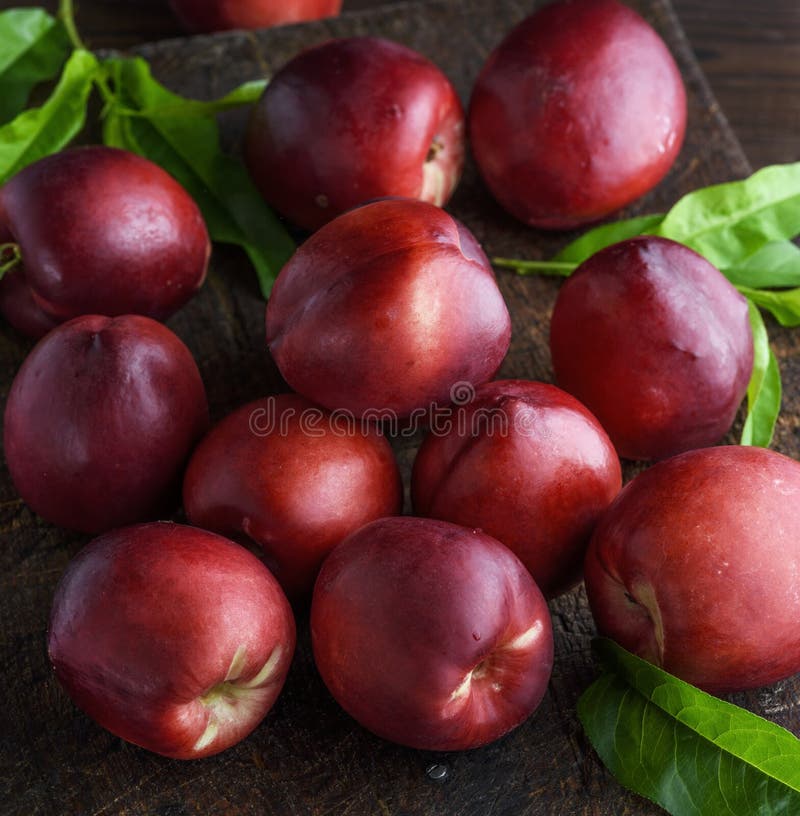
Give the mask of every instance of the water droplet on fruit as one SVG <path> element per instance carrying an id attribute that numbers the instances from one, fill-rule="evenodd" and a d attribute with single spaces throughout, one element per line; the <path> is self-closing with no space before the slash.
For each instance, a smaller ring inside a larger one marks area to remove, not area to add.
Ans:
<path id="1" fill-rule="evenodd" d="M 431 764 L 426 770 L 427 776 L 431 779 L 438 782 L 444 782 L 448 776 L 449 770 L 446 765 L 438 764 Z"/>

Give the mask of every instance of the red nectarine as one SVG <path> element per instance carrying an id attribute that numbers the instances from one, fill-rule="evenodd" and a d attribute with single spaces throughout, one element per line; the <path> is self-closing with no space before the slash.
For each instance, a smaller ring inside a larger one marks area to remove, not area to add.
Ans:
<path id="1" fill-rule="evenodd" d="M 84 314 L 122 315 L 141 314 L 163 321 L 180 307 L 203 285 L 210 251 L 209 237 L 199 208 L 180 184 L 156 164 L 130 152 L 102 146 L 88 146 L 52 154 L 24 168 L 0 188 L 0 236 L 8 235 L 19 248 L 21 263 L 14 274 L 23 274 L 35 304 L 53 321 L 60 322 Z M 16 323 L 12 307 L 9 320 Z"/>
<path id="2" fill-rule="evenodd" d="M 551 318 L 550 347 L 557 384 L 584 403 L 604 427 L 621 456 L 634 459 L 658 459 L 689 449 L 717 443 L 730 428 L 748 385 L 753 363 L 753 344 L 747 302 L 715 267 L 687 247 L 660 237 L 642 236 L 606 248 L 585 261 L 561 287 Z"/>
<path id="3" fill-rule="evenodd" d="M 471 403 L 459 407 L 445 434 L 434 430 L 427 435 L 414 462 L 411 491 L 416 513 L 484 530 L 510 548 L 528 568 L 542 592 L 551 597 L 565 591 L 580 580 L 584 555 L 594 524 L 621 488 L 621 469 L 614 447 L 596 419 L 574 398 L 552 385 L 518 380 L 490 382 L 480 387 Z"/>
<path id="4" fill-rule="evenodd" d="M 439 521 L 400 517 L 373 522 L 347 538 L 325 561 L 315 587 L 311 613 L 312 642 L 316 664 L 329 690 L 346 711 L 376 735 L 408 746 L 429 750 L 463 750 L 493 741 L 520 724 L 537 708 L 546 690 L 552 667 L 553 645 L 551 624 L 546 602 L 527 571 L 510 550 L 482 532 Z"/>
<path id="5" fill-rule="evenodd" d="M 289 604 L 272 575 L 256 557 L 239 545 L 206 531 L 169 523 L 155 523 L 118 529 L 91 542 L 70 563 L 60 581 L 53 602 L 48 637 L 48 653 L 58 679 L 78 707 L 109 731 L 139 746 L 170 757 L 186 759 L 213 755 L 240 741 L 255 728 L 271 708 L 282 687 L 292 659 L 295 643 L 295 625 Z"/>
<path id="6" fill-rule="evenodd" d="M 510 214 L 535 227 L 566 229 L 597 220 L 632 202 L 656 185 L 671 167 L 681 148 L 686 124 L 686 96 L 679 69 L 662 39 L 634 10 L 614 0 L 560 0 L 545 6 L 521 22 L 490 55 L 473 89 L 469 112 L 470 142 L 481 173 L 493 196 Z"/>
<path id="7" fill-rule="evenodd" d="M 267 563 L 292 601 L 309 598 L 318 571 L 326 554 L 352 532 L 374 519 L 399 513 L 402 507 L 402 484 L 391 447 L 377 429 L 331 415 L 298 395 L 283 394 L 247 404 L 228 416 L 205 437 L 191 458 L 184 480 L 184 505 L 190 522 L 235 539 L 252 540 L 263 549 Z"/>
<path id="8" fill-rule="evenodd" d="M 775 452 L 755 447 L 727 446 L 690 451 L 654 465 L 629 483 L 601 519 L 593 535 L 585 563 L 585 580 L 590 606 L 600 632 L 618 641 L 621 645 L 691 683 L 715 693 L 724 693 L 773 683 L 800 671 L 800 593 L 797 588 L 800 566 L 800 463 Z"/>
<path id="9" fill-rule="evenodd" d="M 12 479 L 23 500 L 48 521 L 78 531 L 96 533 L 125 524 L 149 520 L 170 509 L 170 502 L 176 498 L 183 469 L 192 447 L 208 425 L 208 409 L 203 383 L 192 355 L 178 337 L 160 323 L 142 316 L 103 317 L 90 315 L 74 319 L 52 330 L 29 354 L 13 381 L 5 409 L 4 451 Z"/>
<path id="10" fill-rule="evenodd" d="M 266 310 L 267 342 L 281 373 L 293 389 L 329 409 L 346 409 L 358 415 L 406 416 L 415 411 L 425 412 L 432 403 L 449 404 L 451 388 L 463 380 L 475 386 L 490 379 L 502 362 L 510 341 L 510 317 L 488 261 L 470 231 L 438 207 L 411 199 L 376 201 L 340 216 L 306 240 L 280 272 Z"/>
<path id="11" fill-rule="evenodd" d="M 346 210 L 370 200 L 387 196 L 411 197 L 441 205 L 449 199 L 460 177 L 464 158 L 464 118 L 462 106 L 450 82 L 436 66 L 421 55 L 397 43 L 378 38 L 356 37 L 329 41 L 300 53 L 274 76 L 253 111 L 246 138 L 245 154 L 250 173 L 267 202 L 297 225 L 312 231 Z"/>

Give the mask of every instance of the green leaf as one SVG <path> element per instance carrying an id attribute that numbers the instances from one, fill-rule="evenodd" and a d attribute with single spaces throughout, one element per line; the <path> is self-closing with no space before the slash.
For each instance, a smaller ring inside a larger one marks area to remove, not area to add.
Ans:
<path id="1" fill-rule="evenodd" d="M 239 86 L 221 98 L 211 101 L 202 101 L 180 98 L 178 103 L 166 103 L 142 110 L 137 114 L 148 118 L 154 118 L 174 116 L 183 117 L 212 117 L 222 112 L 253 104 L 259 99 L 268 83 L 266 79 L 249 81 Z"/>
<path id="2" fill-rule="evenodd" d="M 800 325 L 800 287 L 782 290 L 758 290 L 740 286 L 738 290 L 754 303 L 770 312 L 781 325 L 789 327 L 795 327 Z"/>
<path id="3" fill-rule="evenodd" d="M 664 218 L 664 214 L 651 214 L 601 225 L 590 230 L 561 250 L 552 260 L 559 262 L 571 262 L 578 265 L 600 250 L 619 242 L 657 229 Z"/>
<path id="4" fill-rule="evenodd" d="M 749 311 L 754 347 L 754 358 L 753 369 L 747 392 L 747 413 L 740 444 L 767 447 L 771 442 L 776 421 L 780 411 L 782 391 L 781 379 L 777 360 L 769 344 L 768 334 L 759 310 L 752 301 L 748 300 Z"/>
<path id="5" fill-rule="evenodd" d="M 672 816 L 794 816 L 800 812 L 800 742 L 790 732 L 750 712 L 705 693 L 633 655 L 607 639 L 600 639 L 594 644 L 604 672 L 580 698 L 577 712 L 590 741 L 607 767 L 623 785 L 663 806 Z"/>
<path id="6" fill-rule="evenodd" d="M 747 258 L 770 242 L 793 238 L 800 233 L 800 162 L 791 164 L 775 165 L 761 169 L 745 180 L 707 187 L 687 194 L 671 209 L 655 233 L 683 243 L 697 251 L 720 269 L 737 265 L 743 258 Z"/>
<path id="7" fill-rule="evenodd" d="M 66 146 L 82 128 L 85 122 L 87 100 L 98 69 L 97 59 L 89 52 L 78 48 L 73 52 L 67 63 L 56 87 L 50 97 L 41 107 L 28 109 L 0 128 L 0 185 L 25 166 Z"/>
<path id="8" fill-rule="evenodd" d="M 129 59 L 112 59 L 104 62 L 119 98 L 107 108 L 104 126 L 104 140 L 106 144 L 131 150 L 152 160 L 172 174 L 196 200 L 203 214 L 213 240 L 240 245 L 244 249 L 256 269 L 262 292 L 267 297 L 278 272 L 294 251 L 294 243 L 280 222 L 264 202 L 240 161 L 220 152 L 218 126 L 204 108 L 167 90 L 152 77 L 148 64 L 141 58 Z M 242 94 L 253 94 L 252 87 Z"/>
<path id="9" fill-rule="evenodd" d="M 762 288 L 800 286 L 800 247 L 788 240 L 769 242 L 751 255 L 722 270 L 727 278 L 734 284 L 758 289 Z M 800 217 L 797 227 L 800 231 Z"/>
<path id="10" fill-rule="evenodd" d="M 8 122 L 24 108 L 31 90 L 39 83 L 53 78 L 58 74 L 70 51 L 69 41 L 63 25 L 41 8 L 13 8 L 0 13 L 0 86 L 2 90 L 0 97 L 0 124 Z"/>

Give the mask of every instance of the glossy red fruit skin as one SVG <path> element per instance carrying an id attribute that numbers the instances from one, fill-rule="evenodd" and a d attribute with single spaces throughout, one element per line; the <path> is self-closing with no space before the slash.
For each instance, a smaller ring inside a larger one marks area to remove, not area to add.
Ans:
<path id="1" fill-rule="evenodd" d="M 490 55 L 473 89 L 468 117 L 470 141 L 480 172 L 493 196 L 510 214 L 532 226 L 551 229 L 570 229 L 600 219 L 637 199 L 661 181 L 674 162 L 683 143 L 687 115 L 686 94 L 678 67 L 661 38 L 636 12 L 615 0 L 561 0 L 545 6 L 521 22 Z"/>
<path id="2" fill-rule="evenodd" d="M 83 314 L 142 314 L 162 321 L 187 302 L 204 282 L 210 250 L 209 236 L 197 205 L 181 186 L 156 164 L 129 152 L 102 146 L 75 148 L 43 158 L 20 171 L 0 189 L 0 225 L 20 247 L 23 273 L 36 305 L 54 321 L 61 322 Z"/>
<path id="3" fill-rule="evenodd" d="M 312 642 L 316 664 L 326 685 L 339 704 L 363 726 L 383 738 L 418 749 L 443 751 L 470 749 L 497 739 L 525 720 L 539 705 L 550 677 L 553 655 L 552 629 L 546 602 L 523 565 L 507 548 L 485 534 L 440 521 L 401 517 L 373 522 L 346 539 L 325 561 L 315 586 L 311 615 Z"/>
<path id="4" fill-rule="evenodd" d="M 476 385 L 491 379 L 505 356 L 510 340 L 510 317 L 487 258 L 469 231 L 441 209 L 412 199 L 378 201 L 344 214 L 311 236 L 297 251 L 278 276 L 266 309 L 267 343 L 280 372 L 293 389 L 328 409 L 345 409 L 357 415 L 407 416 L 416 410 L 424 413 L 432 403 L 449 404 L 451 389 L 461 381 Z"/>
<path id="5" fill-rule="evenodd" d="M 602 250 L 583 263 L 562 286 L 551 318 L 550 347 L 557 384 L 583 402 L 601 422 L 621 456 L 632 459 L 661 459 L 685 450 L 716 444 L 730 428 L 747 388 L 753 366 L 753 343 L 746 301 L 719 271 L 698 254 L 675 241 L 643 235 Z"/>
<path id="6" fill-rule="evenodd" d="M 312 20 L 339 15 L 343 0 L 169 0 L 171 7 L 185 29 L 193 33 L 207 33 L 235 29 L 252 30 L 296 22 Z"/>
<path id="7" fill-rule="evenodd" d="M 252 540 L 264 550 L 266 562 L 291 600 L 307 603 L 322 562 L 330 550 L 358 528 L 375 519 L 400 513 L 403 499 L 400 474 L 389 443 L 376 428 L 358 423 L 337 422 L 335 417 L 296 394 L 283 394 L 248 403 L 227 417 L 206 436 L 192 456 L 183 483 L 184 508 L 191 523 L 238 540 Z"/>
<path id="8" fill-rule="evenodd" d="M 621 488 L 621 468 L 614 447 L 597 420 L 574 398 L 552 385 L 520 380 L 490 382 L 478 388 L 473 401 L 454 410 L 451 425 L 444 434 L 434 429 L 426 436 L 414 462 L 411 489 L 415 513 L 483 530 L 510 548 L 525 565 L 546 597 L 553 597 L 570 589 L 580 580 L 584 556 L 594 525 Z"/>
<path id="9" fill-rule="evenodd" d="M 295 647 L 295 626 L 290 606 L 273 577 L 258 559 L 244 548 L 212 533 L 181 525 L 161 522 L 118 529 L 92 541 L 69 563 L 55 593 L 48 632 L 48 653 L 58 680 L 78 707 L 103 727 L 130 742 L 165 756 L 181 759 L 199 758 L 220 752 L 246 737 L 270 710 L 283 685 Z M 227 679 L 232 684 L 252 682 L 272 659 L 269 670 L 243 700 L 232 695 L 229 714 L 203 742 L 214 709 L 199 699 Z"/>
<path id="10" fill-rule="evenodd" d="M 373 199 L 389 196 L 416 198 L 442 206 L 448 201 L 460 178 L 465 153 L 463 109 L 454 88 L 438 67 L 421 55 L 397 43 L 378 38 L 358 37 L 332 40 L 300 53 L 274 76 L 252 113 L 245 141 L 245 156 L 250 174 L 267 202 L 297 225 L 313 231 L 341 213 Z"/>
<path id="11" fill-rule="evenodd" d="M 47 521 L 79 532 L 98 533 L 122 525 L 149 520 L 171 508 L 189 452 L 208 424 L 208 409 L 203 383 L 192 355 L 178 337 L 160 323 L 142 316 L 107 317 L 88 315 L 59 326 L 38 343 L 26 359 L 13 381 L 5 410 L 4 449 L 11 477 L 22 499 Z"/>
<path id="12" fill-rule="evenodd" d="M 599 631 L 635 653 L 709 692 L 723 694 L 770 684 L 800 671 L 800 636 L 797 624 L 800 608 L 796 577 L 800 572 L 800 463 L 775 452 L 757 447 L 723 446 L 691 451 L 652 466 L 627 485 L 596 528 L 586 557 L 585 578 L 588 598 Z"/>

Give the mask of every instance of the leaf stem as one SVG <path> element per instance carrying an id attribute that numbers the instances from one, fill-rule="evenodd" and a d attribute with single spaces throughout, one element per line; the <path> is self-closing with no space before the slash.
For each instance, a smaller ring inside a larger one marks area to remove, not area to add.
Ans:
<path id="1" fill-rule="evenodd" d="M 69 40 L 75 49 L 87 50 L 78 32 L 75 22 L 73 4 L 72 0 L 59 0 L 59 4 L 58 15 L 67 33 Z"/>
<path id="2" fill-rule="evenodd" d="M 75 50 L 88 51 L 78 31 L 75 21 L 73 0 L 59 0 L 58 16 L 64 26 L 71 44 Z M 102 62 L 94 78 L 94 82 L 106 106 L 116 102 L 117 98 L 108 83 L 108 76 Z"/>
<path id="3" fill-rule="evenodd" d="M 568 276 L 577 268 L 578 264 L 571 262 L 549 261 L 530 261 L 518 259 L 496 257 L 492 259 L 492 264 L 499 267 L 513 269 L 520 274 L 546 274 L 553 275 Z"/>
<path id="4" fill-rule="evenodd" d="M 18 244 L 13 242 L 0 244 L 0 280 L 8 272 L 21 263 L 22 257 L 20 248 Z M 10 254 L 9 258 L 5 257 Z"/>

